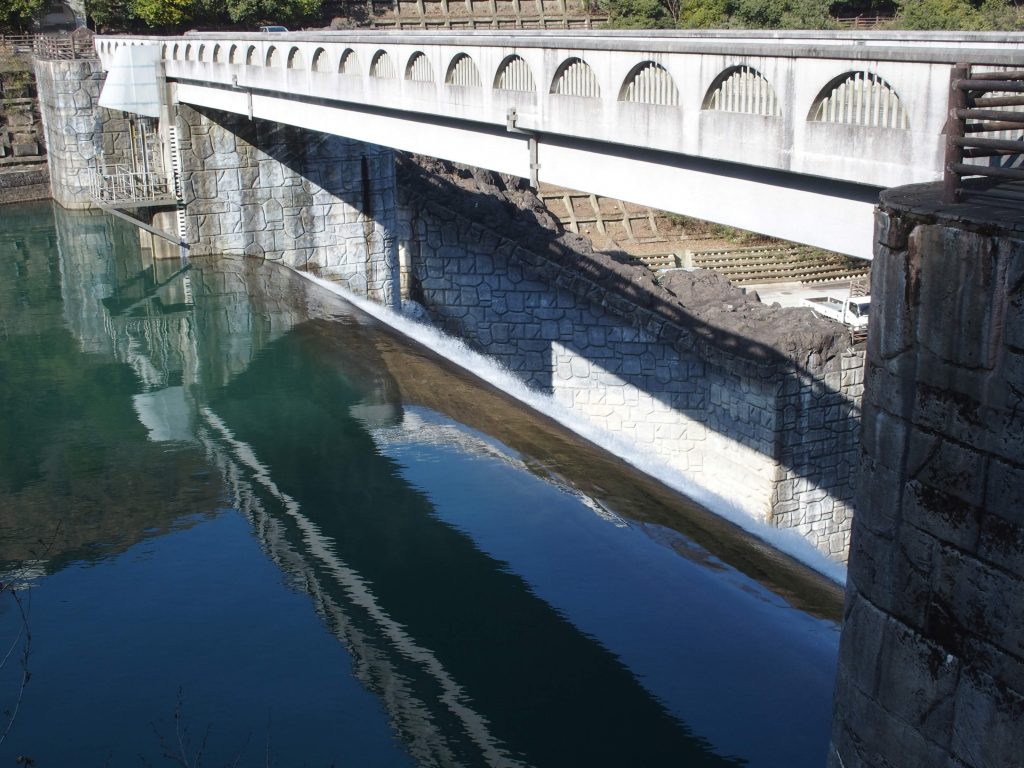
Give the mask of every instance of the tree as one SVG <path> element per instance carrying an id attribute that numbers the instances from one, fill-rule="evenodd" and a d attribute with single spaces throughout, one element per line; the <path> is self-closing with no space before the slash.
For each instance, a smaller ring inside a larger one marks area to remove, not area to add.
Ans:
<path id="1" fill-rule="evenodd" d="M 33 21 L 37 17 L 44 7 L 46 0 L 4 0 L 0 5 L 0 29 L 11 29 L 21 31 L 29 29 Z"/>
<path id="2" fill-rule="evenodd" d="M 148 26 L 162 28 L 173 28 L 178 27 L 192 19 L 195 5 L 194 0 L 134 0 L 134 14 Z"/>
<path id="3" fill-rule="evenodd" d="M 624 28 L 641 29 L 664 28 L 675 26 L 674 19 L 665 4 L 660 0 L 607 0 L 601 4 L 609 15 L 608 26 L 612 28 Z M 672 0 L 675 8 L 679 7 L 677 0 Z"/>
<path id="4" fill-rule="evenodd" d="M 833 26 L 829 12 L 829 3 L 825 0 L 736 0 L 730 16 L 730 26 L 745 28 L 786 29 L 823 29 Z"/>
<path id="5" fill-rule="evenodd" d="M 135 19 L 134 6 L 134 0 L 86 0 L 86 13 L 93 21 L 98 31 L 107 31 L 125 29 L 131 26 L 131 22 Z"/>
<path id="6" fill-rule="evenodd" d="M 227 8 L 231 21 L 255 25 L 268 22 L 289 24 L 313 18 L 320 19 L 322 0 L 227 0 Z"/>
<path id="7" fill-rule="evenodd" d="M 903 29 L 926 30 L 1012 30 L 1018 28 L 1021 22 L 1020 9 L 1006 0 L 979 0 L 975 3 L 970 0 L 898 0 L 897 7 L 896 26 Z"/>

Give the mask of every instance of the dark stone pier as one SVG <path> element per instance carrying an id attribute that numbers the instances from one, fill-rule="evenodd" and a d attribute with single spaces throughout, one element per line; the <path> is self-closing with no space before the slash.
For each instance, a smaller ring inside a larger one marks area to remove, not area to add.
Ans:
<path id="1" fill-rule="evenodd" d="M 1024 214 L 1019 203 L 978 200 L 952 206 L 941 205 L 937 185 L 917 185 L 884 192 L 877 215 L 871 326 L 862 417 L 863 453 L 851 550 L 845 624 L 841 643 L 830 766 L 1006 768 L 1024 766 Z"/>

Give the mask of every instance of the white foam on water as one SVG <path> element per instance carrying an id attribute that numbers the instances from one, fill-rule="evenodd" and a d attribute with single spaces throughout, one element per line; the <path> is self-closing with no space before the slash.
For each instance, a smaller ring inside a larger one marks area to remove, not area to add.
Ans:
<path id="1" fill-rule="evenodd" d="M 844 565 L 831 560 L 795 531 L 770 527 L 757 519 L 739 503 L 725 498 L 701 485 L 696 478 L 686 476 L 662 458 L 622 436 L 604 430 L 549 395 L 533 390 L 500 363 L 471 349 L 462 340 L 349 291 L 339 284 L 300 271 L 299 274 L 346 300 L 368 315 L 380 321 L 542 414 L 725 519 L 840 585 L 845 584 L 847 570 Z"/>

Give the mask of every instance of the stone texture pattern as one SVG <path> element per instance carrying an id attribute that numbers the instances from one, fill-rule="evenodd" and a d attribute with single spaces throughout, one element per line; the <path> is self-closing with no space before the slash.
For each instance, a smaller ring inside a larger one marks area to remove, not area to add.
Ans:
<path id="1" fill-rule="evenodd" d="M 393 151 L 385 148 L 274 123 L 179 105 L 178 124 L 183 199 L 186 205 L 187 237 L 193 256 L 208 253 L 241 254 L 275 260 L 334 279 L 356 292 L 391 306 L 398 297 L 398 277 L 394 236 L 395 184 Z"/>
<path id="2" fill-rule="evenodd" d="M 8 170 L 0 173 L 0 204 L 41 200 L 49 199 L 51 196 L 48 169 L 44 166 L 21 170 Z"/>
<path id="3" fill-rule="evenodd" d="M 876 252 L 873 270 L 873 313 L 863 405 L 863 452 L 848 581 L 846 616 L 841 642 L 830 767 L 880 767 L 1018 768 L 1024 764 L 1024 380 L 1024 236 L 996 223 L 972 224 L 935 205 L 926 210 L 922 189 L 887 191 L 876 217 Z"/>
<path id="4" fill-rule="evenodd" d="M 79 209 L 92 207 L 89 193 L 95 159 L 101 148 L 101 138 L 104 133 L 104 121 L 114 118 L 109 111 L 96 106 L 104 77 L 98 59 L 58 60 L 35 59 L 35 75 L 45 137 L 52 190 L 54 200 L 65 208 Z"/>
<path id="5" fill-rule="evenodd" d="M 398 235 L 411 297 L 424 305 L 436 323 L 502 363 L 531 386 L 550 393 L 603 429 L 641 445 L 670 464 L 675 470 L 772 525 L 795 529 L 835 559 L 845 560 L 852 514 L 852 489 L 864 352 L 828 356 L 810 354 L 802 365 L 766 353 L 755 345 L 744 355 L 744 339 L 712 329 L 684 326 L 651 309 L 652 299 L 637 282 L 613 289 L 594 277 L 601 270 L 597 260 L 555 258 L 559 245 L 524 247 L 527 237 L 489 210 L 478 215 L 471 195 L 455 193 L 447 199 L 435 189 L 421 189 L 403 175 L 400 180 Z"/>

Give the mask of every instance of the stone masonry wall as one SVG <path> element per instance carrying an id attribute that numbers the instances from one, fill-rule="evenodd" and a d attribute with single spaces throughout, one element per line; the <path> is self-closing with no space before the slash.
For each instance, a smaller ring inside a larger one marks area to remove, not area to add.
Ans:
<path id="1" fill-rule="evenodd" d="M 1010 768 L 1024 765 L 1024 409 L 1024 227 L 1018 213 L 965 206 L 939 207 L 937 184 L 886 191 L 876 218 L 876 245 L 872 287 L 873 307 L 863 418 L 863 460 L 849 571 L 845 622 L 841 640 L 830 767 Z"/>
<path id="2" fill-rule="evenodd" d="M 713 307 L 682 306 L 678 296 L 655 284 L 649 272 L 617 263 L 570 236 L 558 237 L 529 214 L 518 219 L 511 206 L 498 201 L 503 190 L 483 188 L 478 192 L 447 182 L 405 160 L 399 175 L 399 236 L 411 298 L 423 303 L 437 324 L 504 364 L 533 387 L 549 393 L 605 430 L 636 442 L 668 461 L 679 472 L 772 525 L 794 528 L 835 559 L 845 559 L 852 512 L 852 463 L 855 458 L 863 352 L 848 351 L 849 334 L 803 310 L 773 310 L 729 287 L 729 298 Z M 762 327 L 758 320 L 780 311 L 793 347 L 784 351 L 770 345 L 772 329 Z"/>
<path id="3" fill-rule="evenodd" d="M 93 207 L 89 197 L 91 169 L 98 151 L 98 137 L 103 136 L 102 111 L 96 105 L 104 77 L 98 59 L 76 60 L 35 60 L 36 82 L 46 142 L 53 199 L 65 208 L 73 209 Z"/>
<path id="4" fill-rule="evenodd" d="M 44 166 L 25 169 L 0 171 L 0 204 L 43 200 L 51 198 L 48 169 Z"/>
<path id="5" fill-rule="evenodd" d="M 179 105 L 178 126 L 188 238 L 192 254 L 215 253 L 242 254 L 275 260 L 337 280 L 355 292 L 390 305 L 397 300 L 398 273 L 395 265 L 394 216 L 394 156 L 389 149 L 274 123 Z"/>

